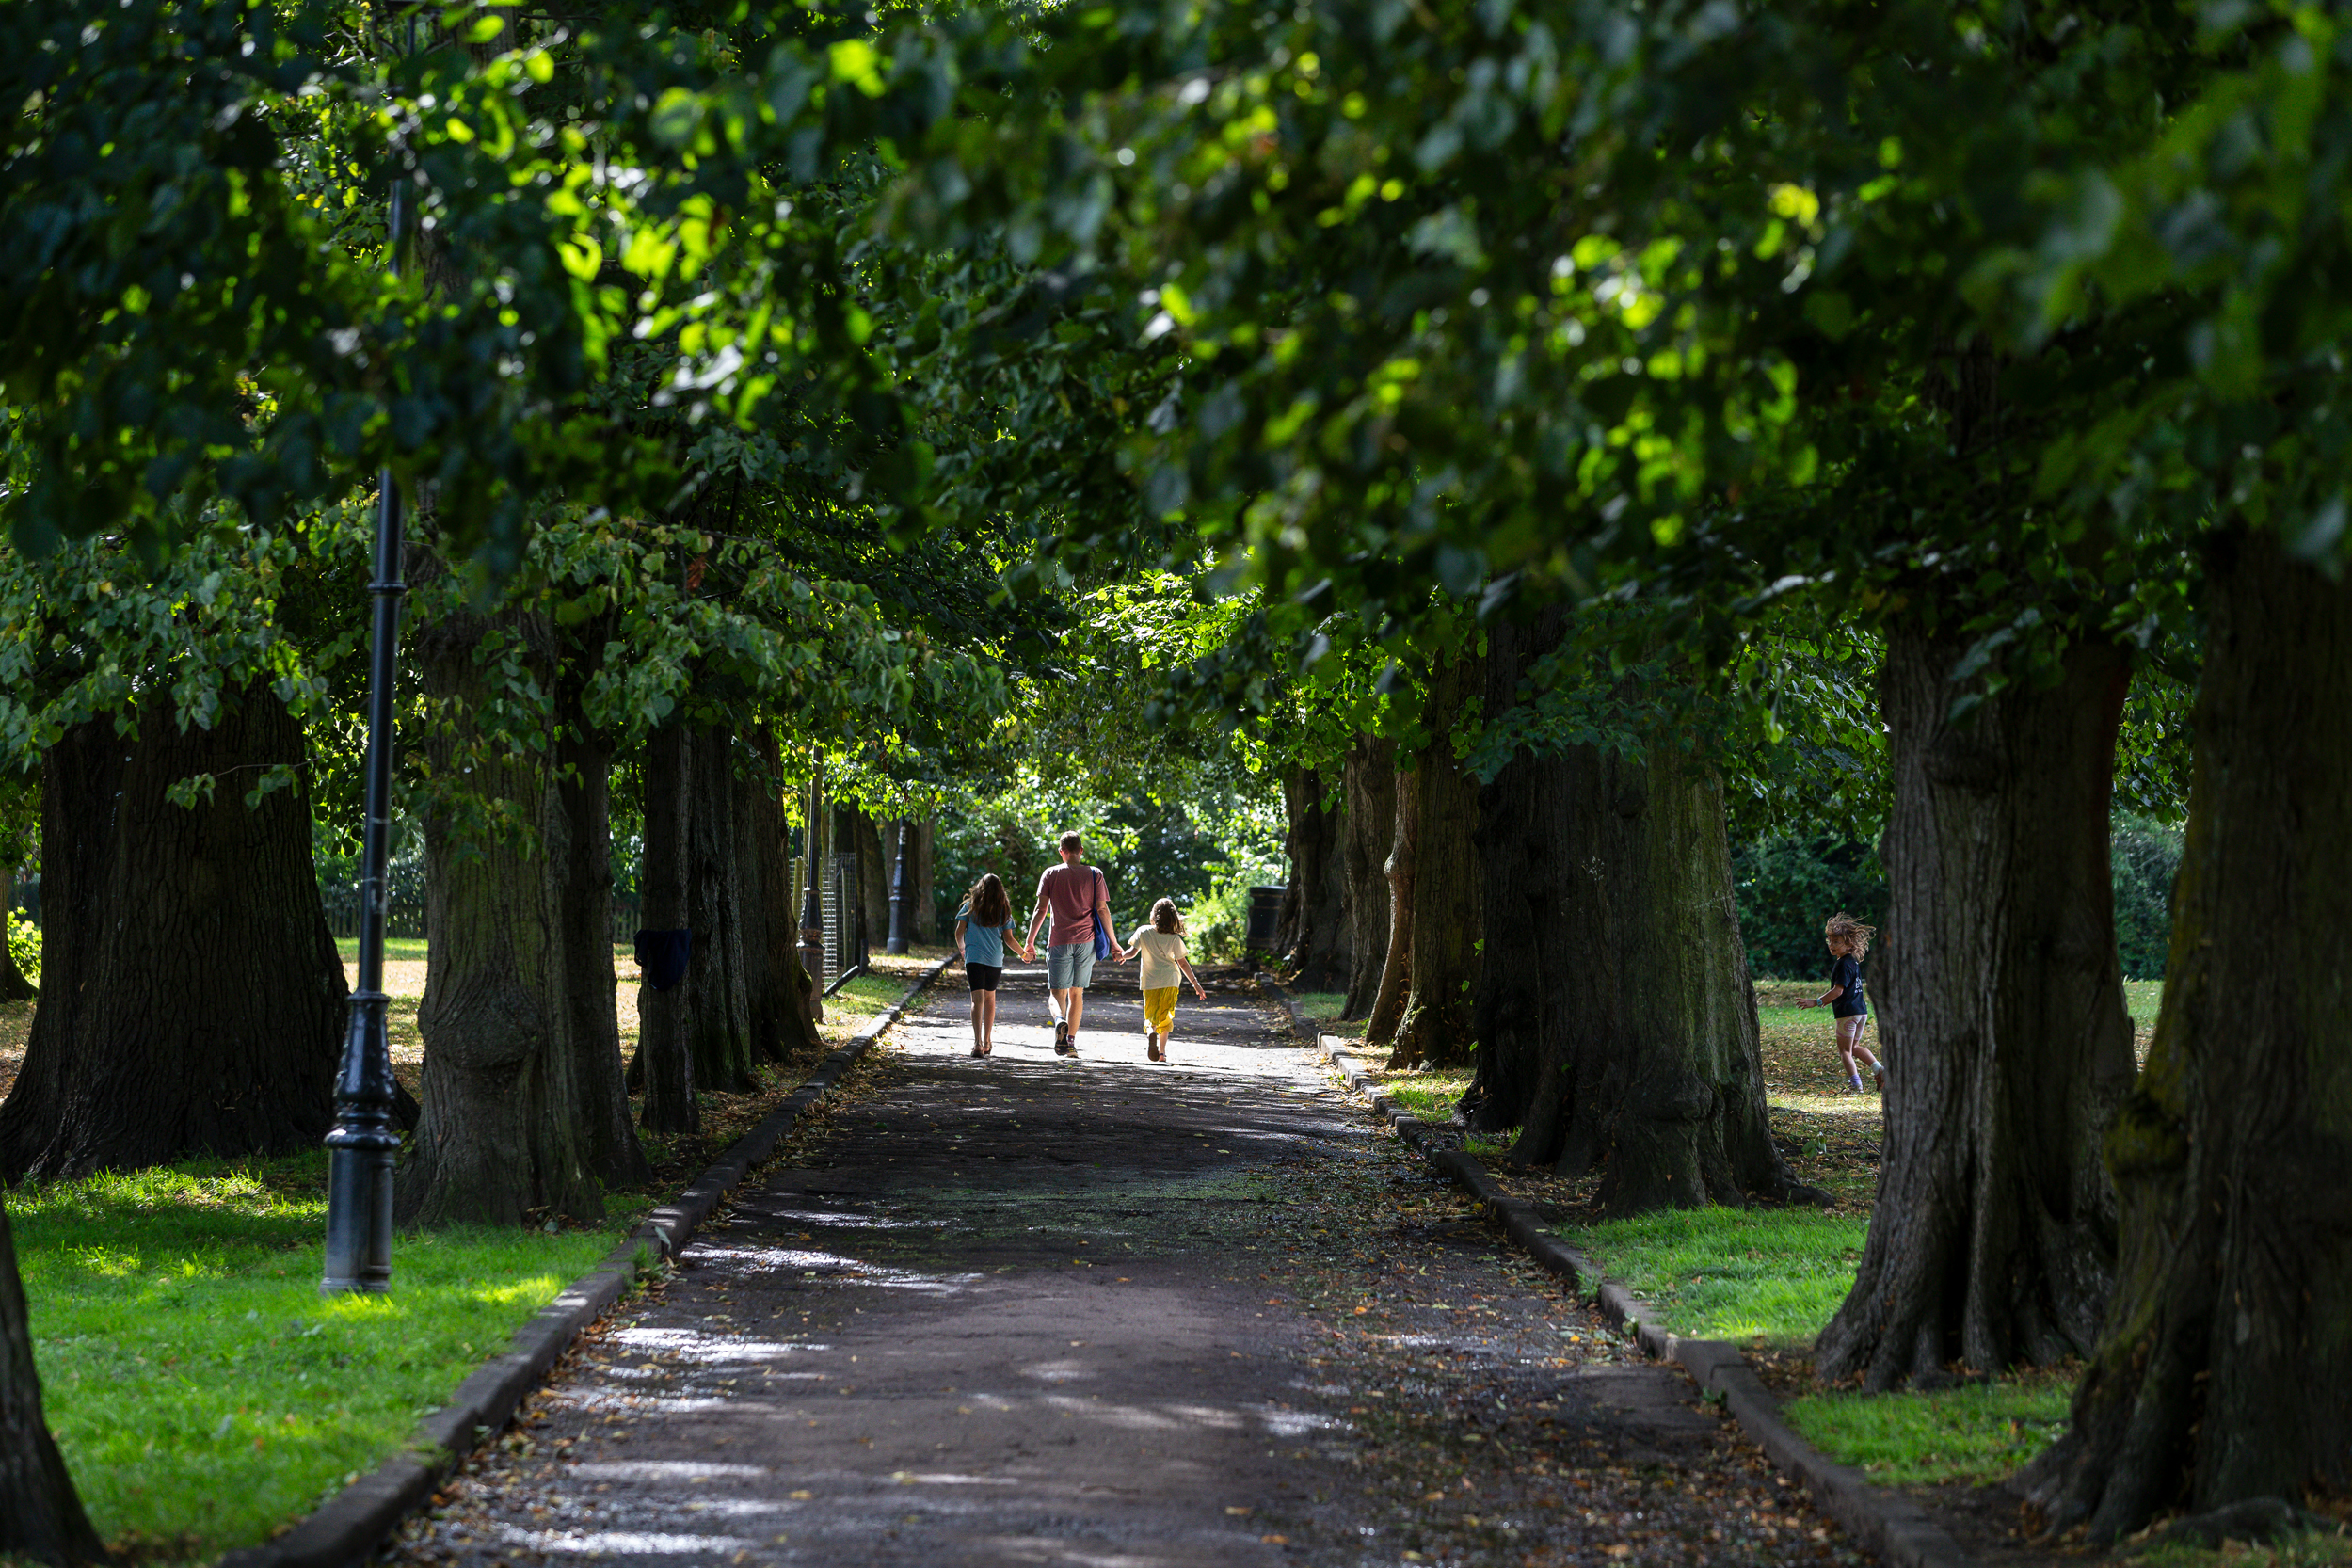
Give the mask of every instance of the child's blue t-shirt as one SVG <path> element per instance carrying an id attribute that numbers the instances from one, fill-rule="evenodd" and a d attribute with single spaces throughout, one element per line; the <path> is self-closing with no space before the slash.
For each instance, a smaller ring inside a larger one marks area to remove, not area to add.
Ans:
<path id="1" fill-rule="evenodd" d="M 968 966 L 975 964 L 1000 968 L 1004 966 L 1005 942 L 1016 931 L 1009 920 L 1001 928 L 986 928 L 968 922 L 964 936 L 965 958 Z M 970 922 L 970 904 L 968 899 L 956 913 L 956 920 Z"/>

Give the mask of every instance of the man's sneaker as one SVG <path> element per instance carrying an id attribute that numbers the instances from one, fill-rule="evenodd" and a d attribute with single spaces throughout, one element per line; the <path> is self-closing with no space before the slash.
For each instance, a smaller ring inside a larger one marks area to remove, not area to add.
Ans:
<path id="1" fill-rule="evenodd" d="M 1068 1023 L 1064 1020 L 1056 1020 L 1054 1028 L 1054 1048 L 1057 1054 L 1067 1054 L 1066 1044 L 1068 1033 Z"/>
<path id="2" fill-rule="evenodd" d="M 1059 1056 L 1075 1056 L 1078 1052 L 1075 1037 L 1066 1035 L 1057 1041 L 1056 1051 Z"/>

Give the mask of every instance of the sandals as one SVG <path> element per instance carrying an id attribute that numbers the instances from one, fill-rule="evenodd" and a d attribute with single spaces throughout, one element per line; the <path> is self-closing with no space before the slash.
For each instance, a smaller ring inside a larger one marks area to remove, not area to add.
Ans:
<path id="1" fill-rule="evenodd" d="M 1160 1036 L 1155 1032 L 1147 1032 L 1147 1060 L 1154 1063 L 1165 1061 Z"/>

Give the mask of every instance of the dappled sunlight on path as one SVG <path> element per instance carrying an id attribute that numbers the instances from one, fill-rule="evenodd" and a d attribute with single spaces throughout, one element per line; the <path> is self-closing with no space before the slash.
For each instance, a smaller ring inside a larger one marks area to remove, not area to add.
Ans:
<path id="1" fill-rule="evenodd" d="M 1104 968 L 1074 1060 L 1055 1057 L 1038 969 L 1009 970 L 993 1057 L 974 1060 L 961 973 L 952 970 L 838 1105 L 682 1254 L 679 1272 L 598 1332 L 534 1405 L 521 1436 L 471 1466 L 436 1518 L 410 1526 L 395 1556 L 408 1563 L 592 1558 L 651 1563 L 1160 1564 L 1483 1560 L 1814 1561 L 1844 1552 L 1727 1434 L 1677 1372 L 1631 1360 L 1592 1316 L 1501 1247 L 1471 1208 L 1388 1140 L 1234 982 L 1180 1009 L 1172 1063 L 1146 1063 L 1133 970 Z"/>

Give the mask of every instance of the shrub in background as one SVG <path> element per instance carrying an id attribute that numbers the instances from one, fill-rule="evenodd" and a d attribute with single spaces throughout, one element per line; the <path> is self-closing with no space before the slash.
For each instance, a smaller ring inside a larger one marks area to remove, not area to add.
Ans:
<path id="1" fill-rule="evenodd" d="M 1811 979 L 1826 974 L 1828 958 L 1821 936 L 1823 921 L 1841 908 L 1870 924 L 1880 925 L 1887 901 L 1882 870 L 1874 846 L 1833 834 L 1789 832 L 1762 835 L 1733 848 L 1734 879 L 1742 933 L 1754 978 Z M 2182 857 L 2182 830 L 2154 818 L 2119 812 L 2112 826 L 2112 872 L 2117 938 L 2122 971 L 2128 979 L 2162 980 L 2169 936 L 2171 888 Z"/>
<path id="2" fill-rule="evenodd" d="M 2124 813 L 2115 819 L 2111 852 L 2116 929 L 2122 973 L 2130 979 L 2162 979 L 2165 974 L 2170 925 L 2170 897 L 2184 851 L 2181 828 L 2149 817 Z"/>
<path id="3" fill-rule="evenodd" d="M 17 968 L 30 983 L 38 984 L 40 980 L 41 943 L 40 931 L 19 910 L 6 910 L 8 946 Z"/>
<path id="4" fill-rule="evenodd" d="M 1752 973 L 1756 978 L 1811 978 L 1826 974 L 1829 961 L 1822 936 L 1823 923 L 1840 908 L 1873 926 L 1881 923 L 1886 899 L 1883 872 L 1874 846 L 1834 834 L 1789 832 L 1765 835 L 1733 848 L 1735 895 Z"/>

